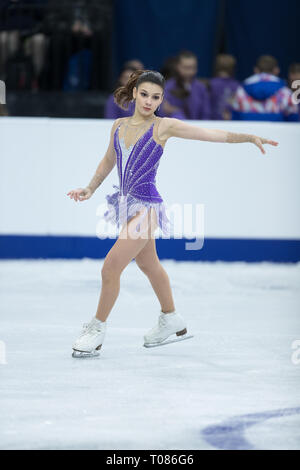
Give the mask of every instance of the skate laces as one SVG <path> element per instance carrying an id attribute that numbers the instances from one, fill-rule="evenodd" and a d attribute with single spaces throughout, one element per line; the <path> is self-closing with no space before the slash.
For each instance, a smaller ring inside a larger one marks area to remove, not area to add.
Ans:
<path id="1" fill-rule="evenodd" d="M 162 327 L 166 326 L 167 322 L 166 314 L 162 313 L 159 318 L 159 326 Z"/>
<path id="2" fill-rule="evenodd" d="M 83 325 L 83 329 L 81 334 L 80 337 L 84 336 L 87 332 L 88 333 L 93 336 L 94 335 L 95 335 L 102 331 L 102 325 L 104 328 L 104 324 L 96 324 L 93 319 L 90 323 L 84 323 Z"/>
<path id="3" fill-rule="evenodd" d="M 156 333 L 160 330 L 158 329 L 165 327 L 167 325 L 167 321 L 166 314 L 162 313 L 160 314 L 158 321 L 158 325 L 154 326 L 150 331 L 149 333 L 151 334 Z"/>

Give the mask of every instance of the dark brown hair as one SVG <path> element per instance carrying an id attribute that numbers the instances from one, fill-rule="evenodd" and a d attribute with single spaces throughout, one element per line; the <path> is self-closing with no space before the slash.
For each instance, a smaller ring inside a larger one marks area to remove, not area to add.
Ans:
<path id="1" fill-rule="evenodd" d="M 190 95 L 191 91 L 186 88 L 183 78 L 182 78 L 177 69 L 176 66 L 181 60 L 182 59 L 188 58 L 192 58 L 196 60 L 197 62 L 197 56 L 192 51 L 185 49 L 181 49 L 176 56 L 176 61 L 174 65 L 174 77 L 176 85 L 173 89 L 170 90 L 170 93 L 177 98 L 185 100 Z"/>
<path id="2" fill-rule="evenodd" d="M 141 83 L 145 82 L 149 82 L 154 83 L 160 86 L 164 91 L 165 83 L 165 78 L 160 72 L 151 70 L 135 70 L 130 76 L 125 86 L 121 86 L 116 89 L 113 94 L 115 103 L 123 109 L 127 111 L 129 103 L 133 98 L 133 89 L 134 87 L 138 88 Z"/>
<path id="3" fill-rule="evenodd" d="M 233 55 L 227 54 L 218 54 L 215 60 L 214 69 L 214 74 L 217 75 L 221 72 L 226 72 L 229 76 L 233 77 L 235 73 L 236 61 L 235 57 Z"/>
<path id="4" fill-rule="evenodd" d="M 264 56 L 260 56 L 257 61 L 256 66 L 260 71 L 260 72 L 269 73 L 273 73 L 275 67 L 278 67 L 278 62 L 276 58 L 272 56 L 268 55 L 262 55 Z"/>
<path id="5" fill-rule="evenodd" d="M 196 60 L 197 60 L 197 55 L 191 51 L 186 49 L 182 49 L 178 52 L 177 56 L 177 60 L 178 62 L 183 58 L 192 58 Z"/>
<path id="6" fill-rule="evenodd" d="M 288 72 L 289 74 L 293 74 L 300 73 L 300 63 L 293 63 L 291 64 L 290 64 Z"/>

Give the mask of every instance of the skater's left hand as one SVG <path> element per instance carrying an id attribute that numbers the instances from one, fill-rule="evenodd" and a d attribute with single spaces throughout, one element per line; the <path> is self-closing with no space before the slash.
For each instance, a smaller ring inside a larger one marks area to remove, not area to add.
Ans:
<path id="1" fill-rule="evenodd" d="M 271 140 L 263 138 L 253 135 L 253 138 L 252 143 L 254 143 L 261 151 L 264 155 L 266 153 L 265 149 L 263 147 L 264 144 L 268 144 L 274 146 L 278 146 L 279 144 L 278 142 Z"/>

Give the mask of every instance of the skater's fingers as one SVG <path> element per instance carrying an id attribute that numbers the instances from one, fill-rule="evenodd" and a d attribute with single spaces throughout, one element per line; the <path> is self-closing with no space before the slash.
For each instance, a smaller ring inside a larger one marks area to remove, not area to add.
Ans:
<path id="1" fill-rule="evenodd" d="M 70 197 L 70 199 L 75 199 L 76 193 L 76 191 L 72 190 L 66 195 L 69 195 Z"/>
<path id="2" fill-rule="evenodd" d="M 262 144 L 266 144 L 274 146 L 277 146 L 279 143 L 276 141 L 264 138 L 260 138 Z"/>
<path id="3" fill-rule="evenodd" d="M 90 191 L 87 190 L 82 188 L 77 188 L 79 189 L 68 191 L 70 192 L 66 194 L 69 195 L 72 200 L 73 198 L 76 202 L 88 199 L 90 196 Z"/>
<path id="4" fill-rule="evenodd" d="M 79 199 L 79 197 L 82 192 L 82 188 L 81 188 L 74 190 L 74 200 L 77 202 Z"/>
<path id="5" fill-rule="evenodd" d="M 260 138 L 256 138 L 254 142 L 256 146 L 260 149 L 263 154 L 265 154 L 266 153 L 262 145 Z"/>

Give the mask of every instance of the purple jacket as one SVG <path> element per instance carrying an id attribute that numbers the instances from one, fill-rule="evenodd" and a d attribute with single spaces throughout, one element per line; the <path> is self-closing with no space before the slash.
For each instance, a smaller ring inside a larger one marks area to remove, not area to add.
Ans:
<path id="1" fill-rule="evenodd" d="M 115 119 L 123 117 L 127 117 L 131 116 L 134 112 L 135 108 L 135 104 L 131 101 L 129 104 L 128 110 L 124 110 L 117 105 L 114 101 L 114 98 L 112 93 L 108 98 L 106 102 L 104 116 L 104 118 L 109 119 Z"/>
<path id="2" fill-rule="evenodd" d="M 230 110 L 231 108 L 229 100 L 235 93 L 240 84 L 238 81 L 232 78 L 227 78 L 215 77 L 210 80 L 210 88 L 211 110 L 211 120 L 224 120 L 223 114 L 225 110 Z"/>
<path id="3" fill-rule="evenodd" d="M 209 94 L 205 85 L 200 82 L 197 78 L 193 79 L 190 85 L 190 93 L 186 98 L 182 99 L 175 96 L 173 92 L 176 88 L 176 81 L 174 77 L 166 81 L 164 97 L 164 100 L 168 101 L 171 105 L 178 107 L 179 111 L 172 113 L 171 115 L 166 113 L 163 107 L 164 101 L 162 104 L 158 113 L 162 117 L 171 117 L 181 119 L 203 120 L 210 119 L 211 114 Z"/>

